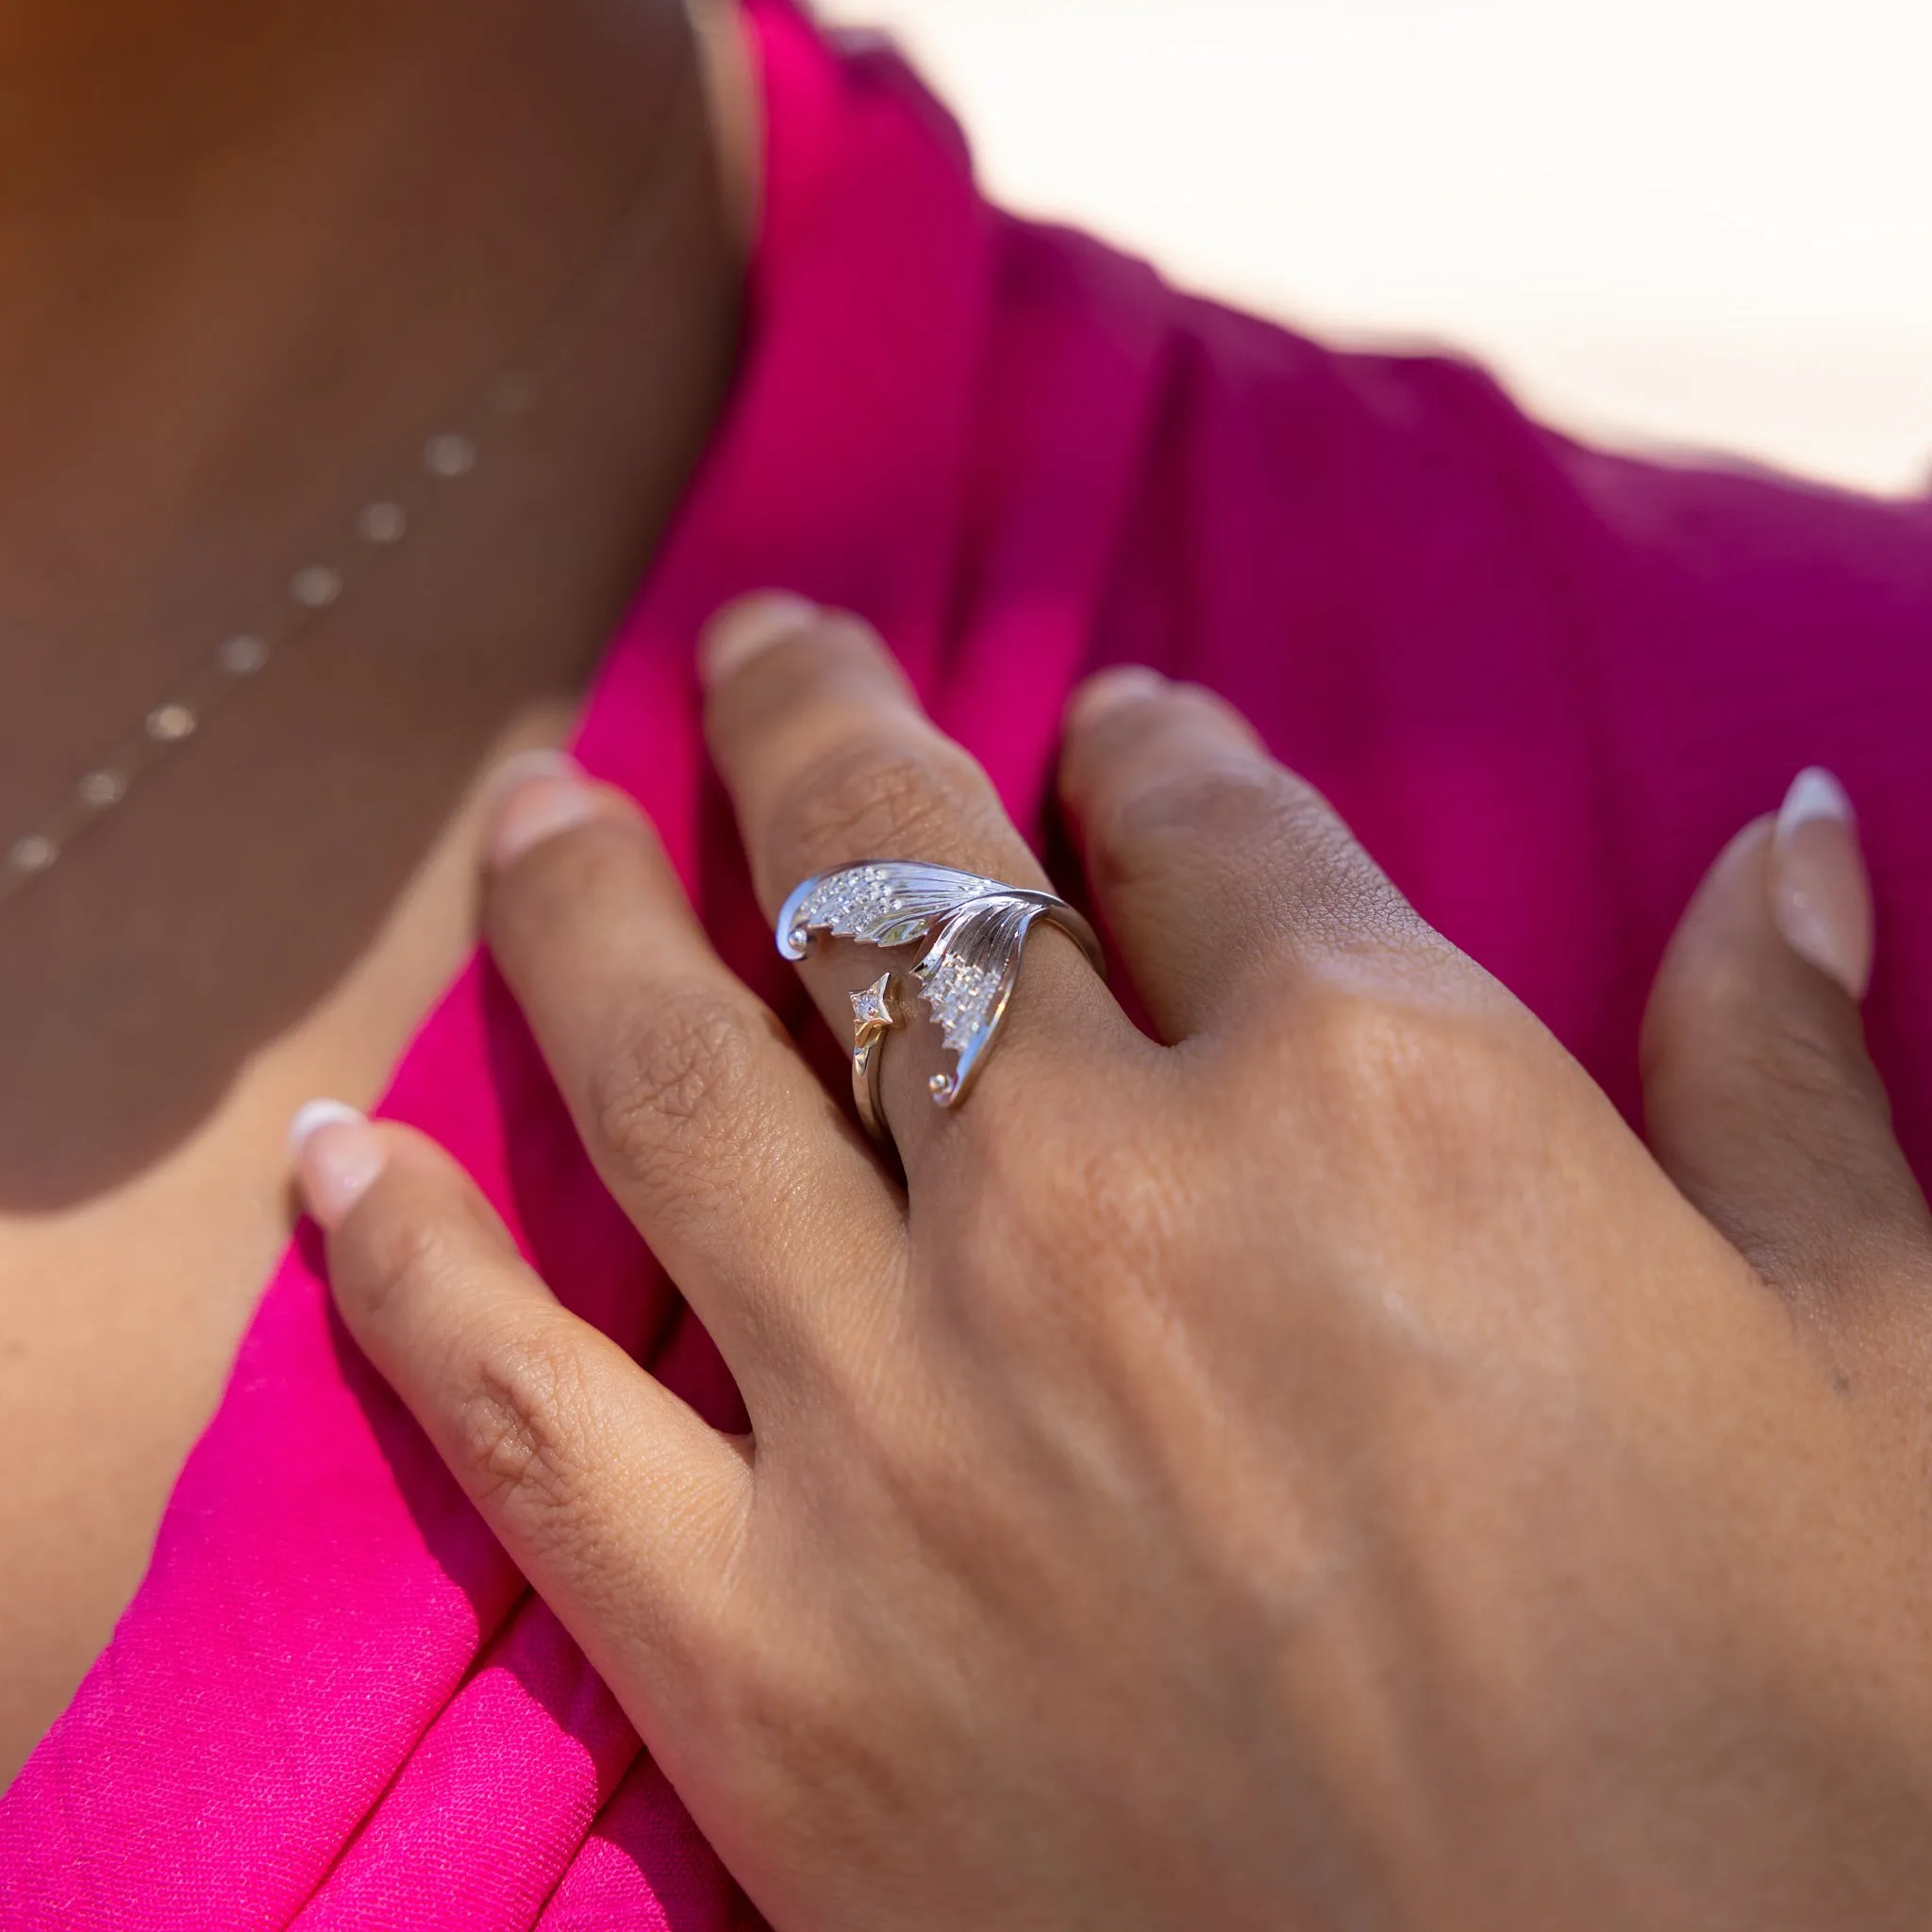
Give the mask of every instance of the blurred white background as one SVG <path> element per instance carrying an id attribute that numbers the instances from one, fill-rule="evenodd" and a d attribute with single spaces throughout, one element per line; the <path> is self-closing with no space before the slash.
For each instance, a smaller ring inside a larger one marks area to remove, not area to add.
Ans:
<path id="1" fill-rule="evenodd" d="M 1932 471 L 1932 6 L 1923 0 L 822 0 L 830 18 L 891 30 L 963 116 L 992 192 L 1017 208 L 1068 217 L 1152 257 L 1178 279 L 1325 334 L 1450 341 L 1487 358 L 1543 414 L 1624 443 L 1718 447 L 1871 490 L 1921 490 Z"/>

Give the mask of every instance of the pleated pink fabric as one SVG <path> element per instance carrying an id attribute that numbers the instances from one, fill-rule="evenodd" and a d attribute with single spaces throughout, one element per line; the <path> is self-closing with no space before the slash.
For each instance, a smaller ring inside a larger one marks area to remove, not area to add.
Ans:
<path id="1" fill-rule="evenodd" d="M 1709 858 L 1808 761 L 1832 765 L 1863 808 L 1884 935 L 1872 1021 L 1907 1147 L 1924 1172 L 1932 1113 L 1932 522 L 1924 504 L 1878 504 L 1750 475 L 1653 466 L 1589 452 L 1532 425 L 1478 371 L 1450 358 L 1345 356 L 1172 291 L 1147 269 L 1076 235 L 1010 220 L 982 201 L 954 127 L 889 51 L 825 39 L 783 0 L 755 0 L 769 123 L 769 192 L 746 362 L 729 418 L 586 708 L 580 755 L 649 808 L 726 956 L 803 1027 L 806 1018 L 753 907 L 697 728 L 691 646 L 705 616 L 740 591 L 779 584 L 865 612 L 899 650 L 941 722 L 984 758 L 1021 824 L 1041 828 L 1062 699 L 1081 672 L 1132 658 L 1217 686 L 1335 800 L 1427 916 L 1523 995 L 1629 1109 L 1640 1004 L 1669 931 Z M 220 1413 L 178 1483 L 145 1584 L 80 1693 L 0 1807 L 0 1923 L 13 1932 L 285 1927 L 713 1932 L 756 1922 L 611 1699 L 333 1321 L 314 1240 L 299 1238 L 265 1295 Z M 722 1419 L 736 1412 L 728 1378 L 589 1170 L 519 1019 L 485 963 L 475 964 L 424 1025 L 383 1109 L 435 1135 L 469 1166 L 558 1292 Z"/>

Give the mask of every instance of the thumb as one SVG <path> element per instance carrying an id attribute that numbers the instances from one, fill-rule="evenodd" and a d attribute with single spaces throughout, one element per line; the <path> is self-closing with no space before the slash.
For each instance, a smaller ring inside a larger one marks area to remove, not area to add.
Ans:
<path id="1" fill-rule="evenodd" d="M 1849 800 L 1831 774 L 1812 768 L 1796 779 L 1779 814 L 1746 826 L 1706 876 L 1663 960 L 1644 1023 L 1642 1055 L 1647 1124 L 1654 1154 L 1681 1191 L 1805 1316 L 1834 1331 L 1859 1330 L 1890 1355 L 1915 1354 L 1932 1305 L 1932 1220 L 1892 1133 L 1886 1092 L 1866 1050 L 1858 1005 L 1869 982 L 1874 946 L 1873 901 Z"/>

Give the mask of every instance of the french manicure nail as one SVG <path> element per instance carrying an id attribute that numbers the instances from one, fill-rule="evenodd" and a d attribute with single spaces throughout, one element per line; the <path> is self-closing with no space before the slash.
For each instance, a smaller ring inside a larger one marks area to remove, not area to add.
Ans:
<path id="1" fill-rule="evenodd" d="M 1068 708 L 1068 724 L 1071 728 L 1086 728 L 1126 704 L 1152 697 L 1169 689 L 1169 680 L 1154 669 L 1139 665 L 1122 665 L 1097 672 L 1076 689 Z"/>
<path id="2" fill-rule="evenodd" d="M 1800 773 L 1786 796 L 1774 831 L 1771 874 L 1774 916 L 1778 928 L 1794 951 L 1840 984 L 1857 1001 L 1869 990 L 1874 946 L 1874 915 L 1869 879 L 1859 846 L 1853 807 L 1841 784 L 1829 772 L 1813 766 Z"/>
<path id="3" fill-rule="evenodd" d="M 747 596 L 725 608 L 709 625 L 699 650 L 699 671 L 707 686 L 717 683 L 777 643 L 821 622 L 824 613 L 819 605 L 789 591 L 767 591 Z"/>
<path id="4" fill-rule="evenodd" d="M 503 759 L 489 775 L 485 787 L 491 797 L 500 798 L 528 780 L 542 777 L 582 777 L 582 770 L 575 759 L 562 750 L 551 748 L 535 748 L 517 753 Z"/>
<path id="5" fill-rule="evenodd" d="M 485 842 L 489 864 L 503 869 L 545 840 L 592 817 L 597 809 L 596 796 L 580 767 L 570 758 L 558 752 L 542 751 L 521 754 L 505 761 L 491 781 L 494 816 Z"/>
<path id="6" fill-rule="evenodd" d="M 288 1137 L 301 1193 L 310 1214 L 325 1229 L 333 1231 L 378 1177 L 385 1160 L 381 1141 L 362 1113 L 340 1102 L 325 1099 L 309 1102 L 295 1113 Z"/>

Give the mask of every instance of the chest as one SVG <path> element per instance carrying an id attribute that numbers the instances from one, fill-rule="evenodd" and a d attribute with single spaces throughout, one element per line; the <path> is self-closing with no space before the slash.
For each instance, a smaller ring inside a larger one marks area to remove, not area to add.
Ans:
<path id="1" fill-rule="evenodd" d="M 73 1692 L 142 1576 L 159 1519 L 181 1466 L 219 1403 L 235 1352 L 294 1224 L 284 1137 L 294 1108 L 320 1094 L 373 1105 L 418 1022 L 471 948 L 479 796 L 474 787 L 365 950 L 308 1010 L 245 1058 L 216 1104 L 183 1140 L 86 1198 L 37 1212 L 21 1203 L 0 1211 L 0 1403 L 17 1448 L 0 1492 L 0 1780 L 10 1774 Z M 539 741 L 560 735 L 560 713 L 522 720 L 509 742 Z"/>

